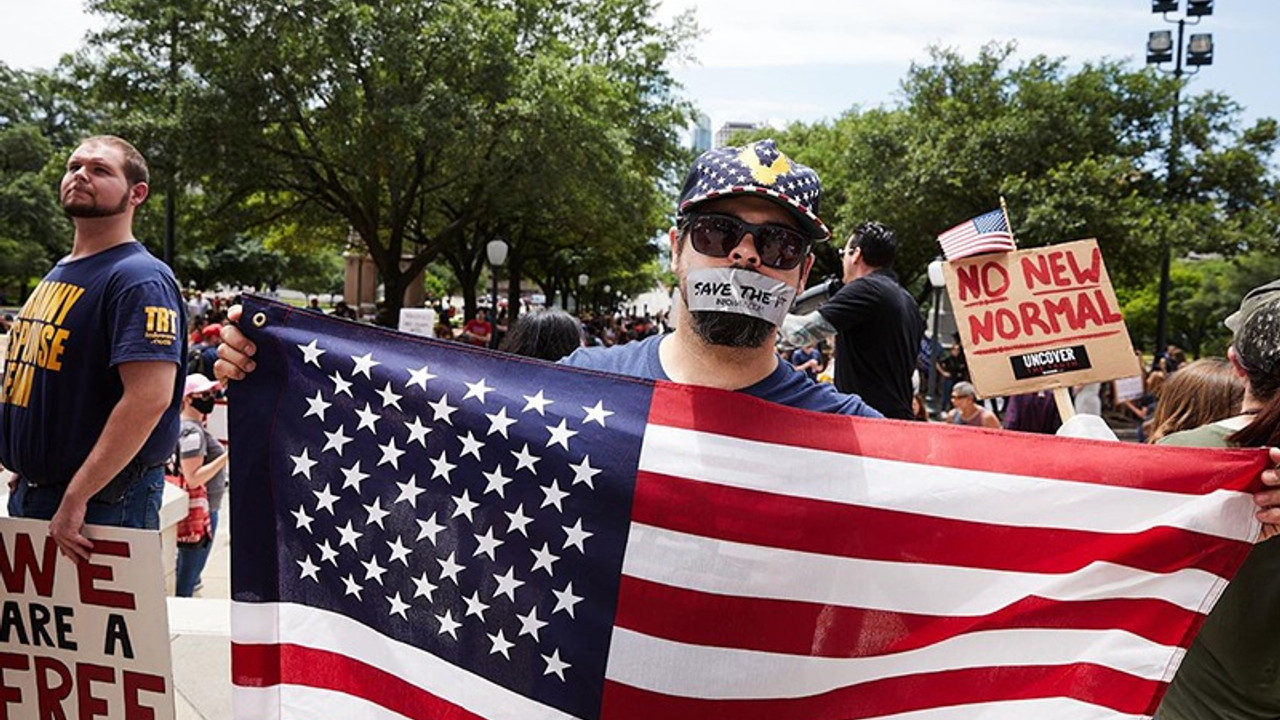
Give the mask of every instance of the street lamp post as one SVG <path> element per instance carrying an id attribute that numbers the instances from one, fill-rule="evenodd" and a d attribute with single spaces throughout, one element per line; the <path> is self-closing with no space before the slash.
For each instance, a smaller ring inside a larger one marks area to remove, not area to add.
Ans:
<path id="1" fill-rule="evenodd" d="M 1168 12 L 1178 12 L 1180 0 L 1152 0 L 1152 13 L 1162 13 L 1164 21 L 1177 24 L 1177 43 L 1173 42 L 1172 32 L 1168 30 L 1152 31 L 1149 35 L 1146 60 L 1148 64 L 1154 64 L 1160 71 L 1172 74 L 1175 79 L 1175 90 L 1167 165 L 1166 193 L 1169 203 L 1177 202 L 1177 176 L 1181 140 L 1180 129 L 1180 102 L 1181 80 L 1184 73 L 1184 33 L 1186 25 L 1197 25 L 1201 17 L 1213 14 L 1213 0 L 1188 0 L 1185 17 L 1174 20 L 1168 17 Z M 1162 244 L 1155 354 L 1163 352 L 1168 345 L 1168 307 L 1170 287 L 1171 246 L 1167 240 Z M 1201 67 L 1212 64 L 1213 43 L 1211 34 L 1192 34 L 1186 46 L 1186 66 L 1196 68 L 1188 74 L 1196 74 Z M 1166 70 L 1159 65 L 1171 61 L 1175 62 L 1172 70 Z M 1186 18 L 1195 18 L 1194 22 L 1188 22 Z"/>
<path id="2" fill-rule="evenodd" d="M 497 348 L 498 344 L 498 282 L 499 268 L 505 264 L 509 248 L 508 244 L 501 239 L 495 239 L 488 242 L 486 249 L 488 259 L 491 266 L 492 282 L 491 325 L 490 348 Z"/>
<path id="3" fill-rule="evenodd" d="M 576 312 L 580 317 L 583 313 L 583 302 L 585 295 L 587 286 L 589 282 L 589 275 L 586 273 L 580 273 L 577 279 L 579 287 L 577 307 L 576 308 Z"/>
<path id="4" fill-rule="evenodd" d="M 944 403 L 938 395 L 937 378 L 937 367 L 939 360 L 940 343 L 939 338 L 941 299 L 945 285 L 945 280 L 942 260 L 934 260 L 927 268 L 928 278 L 934 291 L 933 304 L 933 335 L 930 345 L 930 363 L 928 375 L 926 398 L 926 413 L 930 412 L 928 406 L 929 400 L 935 401 L 940 412 Z"/>

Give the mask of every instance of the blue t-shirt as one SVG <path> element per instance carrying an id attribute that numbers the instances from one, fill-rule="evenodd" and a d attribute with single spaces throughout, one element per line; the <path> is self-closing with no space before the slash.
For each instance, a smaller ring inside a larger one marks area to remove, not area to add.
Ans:
<path id="1" fill-rule="evenodd" d="M 806 350 L 805 348 L 796 348 L 791 355 L 790 362 L 793 367 L 805 364 L 811 360 L 817 361 L 820 367 L 823 358 L 822 353 L 816 348 Z M 803 372 L 812 379 L 816 379 L 818 375 L 818 370 L 806 369 Z"/>
<path id="2" fill-rule="evenodd" d="M 3 382 L 0 388 L 0 464 L 39 484 L 65 485 L 69 483 L 99 438 L 108 417 L 124 393 L 117 365 L 140 361 L 168 361 L 178 365 L 172 402 L 135 459 L 146 465 L 157 465 L 173 455 L 178 436 L 187 340 L 185 309 L 178 285 L 170 269 L 136 242 L 128 242 L 81 259 L 60 261 L 41 282 L 21 310 L 10 331 Z"/>
<path id="3" fill-rule="evenodd" d="M 738 391 L 764 400 L 796 408 L 821 412 L 879 418 L 883 416 L 865 403 L 856 395 L 839 393 L 829 384 L 816 382 L 786 363 L 779 362 L 774 371 L 764 379 Z M 666 335 L 654 335 L 639 341 L 611 347 L 582 347 L 559 362 L 571 366 L 649 379 L 670 380 L 661 366 L 658 348 Z"/>

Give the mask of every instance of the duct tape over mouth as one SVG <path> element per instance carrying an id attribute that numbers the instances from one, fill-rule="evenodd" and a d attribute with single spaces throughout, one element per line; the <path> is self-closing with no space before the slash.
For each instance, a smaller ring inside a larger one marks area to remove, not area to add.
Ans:
<path id="1" fill-rule="evenodd" d="M 757 272 L 736 268 L 712 268 L 691 271 L 686 278 L 687 297 L 686 302 L 690 311 L 703 311 L 724 312 L 759 318 L 779 326 L 793 304 L 796 293 L 795 288 L 785 282 L 768 277 Z"/>

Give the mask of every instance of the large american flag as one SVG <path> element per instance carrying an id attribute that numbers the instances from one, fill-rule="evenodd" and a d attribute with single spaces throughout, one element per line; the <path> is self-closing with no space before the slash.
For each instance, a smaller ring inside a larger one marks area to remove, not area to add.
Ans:
<path id="1" fill-rule="evenodd" d="M 1012 234 L 1003 210 L 996 209 L 961 223 L 939 235 L 937 239 L 941 246 L 946 259 L 950 261 L 982 253 L 1012 251 L 1016 249 Z"/>
<path id="2" fill-rule="evenodd" d="M 1248 491 L 1266 460 L 1260 452 L 1141 447 L 811 413 L 769 404 L 735 393 L 592 373 L 358 325 L 251 298 L 240 324 L 258 345 L 258 371 L 231 388 L 233 567 L 233 680 L 236 718 L 620 718 L 624 719 L 1041 718 L 1149 718 L 1199 624 L 1247 553 L 1258 529 Z"/>

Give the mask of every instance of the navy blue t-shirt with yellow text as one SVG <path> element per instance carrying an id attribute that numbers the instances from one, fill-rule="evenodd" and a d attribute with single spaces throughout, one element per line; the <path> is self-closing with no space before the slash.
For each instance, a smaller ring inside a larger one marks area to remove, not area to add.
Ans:
<path id="1" fill-rule="evenodd" d="M 172 402 L 136 457 L 146 465 L 160 464 L 173 454 L 178 436 L 186 347 L 185 315 L 179 288 L 171 270 L 136 242 L 127 242 L 81 259 L 60 261 L 31 294 L 10 330 L 3 381 L 0 391 L 0 464 L 39 484 L 67 485 L 97 441 L 111 412 L 124 393 L 117 365 L 140 361 L 168 361 L 178 366 Z"/>

